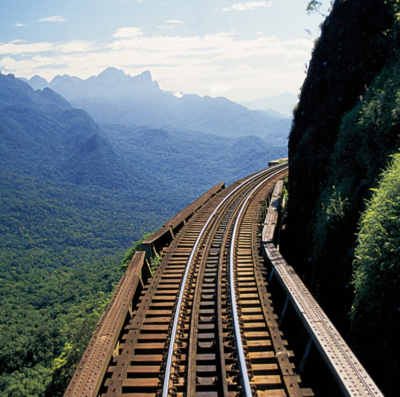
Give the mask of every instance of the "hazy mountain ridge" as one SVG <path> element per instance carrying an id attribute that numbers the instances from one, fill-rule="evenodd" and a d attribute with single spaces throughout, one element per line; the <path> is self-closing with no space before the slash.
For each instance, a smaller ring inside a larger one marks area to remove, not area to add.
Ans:
<path id="1" fill-rule="evenodd" d="M 158 179 L 176 183 L 187 188 L 198 190 L 199 186 L 208 184 L 210 180 L 210 175 L 218 175 L 219 180 L 231 184 L 239 174 L 244 176 L 265 165 L 270 159 L 284 156 L 286 152 L 286 147 L 271 147 L 261 138 L 252 136 L 230 139 L 216 135 L 204 134 L 185 129 L 176 130 L 162 129 L 151 129 L 147 127 L 130 127 L 119 125 L 110 125 L 102 124 L 105 136 L 112 142 L 115 149 L 132 169 L 141 169 L 145 163 L 147 171 Z"/>
<path id="2" fill-rule="evenodd" d="M 1 93 L 0 98 L 0 108 L 11 107 L 16 107 L 23 108 L 32 106 L 34 107 L 39 106 L 44 110 L 48 112 L 66 110 L 71 108 L 71 105 L 62 96 L 51 90 L 44 88 L 43 91 L 34 91 L 31 86 L 17 79 L 12 74 L 4 75 L 0 73 L 1 78 L 0 81 L 0 89 Z"/>
<path id="3" fill-rule="evenodd" d="M 265 112 L 254 112 L 225 98 L 201 97 L 193 94 L 176 96 L 172 93 L 161 90 L 157 82 L 153 81 L 148 71 L 134 77 L 127 75 L 121 70 L 109 67 L 98 76 L 93 76 L 86 80 L 68 76 L 56 76 L 47 86 L 65 97 L 74 107 L 85 109 L 96 121 L 111 124 L 117 123 L 129 126 L 139 126 L 144 125 L 154 128 L 185 128 L 205 133 L 220 135 L 232 138 L 247 135 L 259 136 L 267 140 L 271 146 L 285 146 L 291 122 L 289 118 L 279 120 Z M 27 81 L 33 88 L 42 89 L 45 80 L 36 76 Z"/>
<path id="4" fill-rule="evenodd" d="M 127 75 L 121 70 L 113 68 L 108 68 L 97 76 L 93 76 L 85 80 L 72 76 L 66 75 L 54 77 L 50 83 L 42 77 L 36 75 L 29 79 L 20 79 L 30 84 L 34 90 L 38 89 L 42 90 L 46 87 L 50 88 L 56 92 L 58 92 L 69 100 L 73 100 L 79 98 L 90 98 L 107 97 L 107 98 L 131 96 L 135 94 L 140 94 L 152 92 L 155 93 L 162 93 L 157 82 L 153 82 L 151 77 L 150 72 L 146 71 L 139 75 L 134 77 Z"/>
<path id="5" fill-rule="evenodd" d="M 162 129 L 145 126 L 103 123 L 98 125 L 84 110 L 74 109 L 65 99 L 48 88 L 34 91 L 25 83 L 13 77 L 0 75 L 0 85 L 7 88 L 0 91 L 0 103 L 9 105 L 0 107 L 3 121 L 1 128 L 0 149 L 2 156 L 0 162 L 3 170 L 36 176 L 40 175 L 69 183 L 97 185 L 106 188 L 151 190 L 151 181 L 164 189 L 167 196 L 185 188 L 185 184 L 192 185 L 194 197 L 212 184 L 221 181 L 212 179 L 213 169 L 217 168 L 219 177 L 223 180 L 230 183 L 235 179 L 264 167 L 272 157 L 283 157 L 286 153 L 286 139 L 282 139 L 280 132 L 275 132 L 270 139 L 277 138 L 273 142 L 247 135 L 246 146 L 236 144 L 238 138 L 229 138 L 216 134 L 205 134 L 189 128 L 194 122 L 183 122 L 179 129 L 171 124 Z M 175 99 L 189 103 L 189 113 L 197 113 L 197 124 L 206 129 L 214 118 L 218 126 L 223 126 L 228 115 L 223 114 L 226 103 L 230 106 L 231 102 L 223 98 L 202 98 L 190 95 Z M 160 93 L 147 73 L 134 84 L 151 86 Z M 253 157 L 247 158 L 243 154 L 251 147 L 254 151 Z M 243 106 L 234 105 L 245 115 L 249 113 Z M 254 118 L 247 120 L 243 116 L 243 122 L 251 126 Z M 202 118 L 207 111 L 212 117 L 206 119 Z M 121 72 L 111 76 L 117 77 L 125 74 Z M 252 130 L 257 135 L 256 125 Z M 197 172 L 196 178 L 191 177 Z"/>
<path id="6" fill-rule="evenodd" d="M 96 168 L 88 180 L 80 178 L 81 183 L 91 182 L 95 184 L 102 184 L 95 178 L 106 173 L 108 168 L 117 168 L 116 156 L 112 154 L 112 149 L 99 134 L 100 128 L 85 111 L 72 108 L 70 104 L 58 94 L 47 88 L 42 91 L 33 91 L 29 85 L 18 80 L 11 75 L 5 76 L 0 73 L 0 111 L 2 122 L 0 128 L 1 133 L 0 140 L 1 157 L 0 161 L 1 169 L 33 176 L 40 176 L 61 181 L 72 181 L 71 174 L 77 166 L 76 159 L 78 155 L 80 167 L 87 167 L 90 162 Z M 86 162 L 84 149 L 94 138 L 97 142 L 96 161 L 92 158 Z M 109 186 L 118 184 L 118 178 L 110 180 Z"/>
<path id="7" fill-rule="evenodd" d="M 293 110 L 298 101 L 298 97 L 294 94 L 286 92 L 281 94 L 257 99 L 252 101 L 244 102 L 239 103 L 251 110 L 260 110 L 264 111 L 273 116 L 275 112 L 282 117 L 292 117 Z"/>

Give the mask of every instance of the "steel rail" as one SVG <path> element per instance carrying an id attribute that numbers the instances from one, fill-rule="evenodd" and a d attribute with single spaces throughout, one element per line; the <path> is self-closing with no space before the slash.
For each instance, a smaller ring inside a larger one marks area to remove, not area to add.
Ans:
<path id="1" fill-rule="evenodd" d="M 227 196 L 220 203 L 215 209 L 204 226 L 199 235 L 192 250 L 182 281 L 180 292 L 176 307 L 176 311 L 170 337 L 170 342 L 167 357 L 164 378 L 162 393 L 162 397 L 168 397 L 169 389 L 169 385 L 171 374 L 171 370 L 174 348 L 176 337 L 179 318 L 181 314 L 181 306 L 190 268 L 199 244 L 205 232 L 215 215 L 226 201 L 238 190 L 248 183 L 262 175 L 267 173 L 277 168 L 282 168 L 282 164 L 281 164 L 268 168 L 252 176 L 244 181 L 238 186 Z"/>
<path id="2" fill-rule="evenodd" d="M 196 395 L 192 391 L 196 387 L 192 385 L 195 383 L 196 373 L 193 367 L 193 361 L 196 362 L 193 358 L 193 352 L 196 348 L 198 334 L 194 331 L 197 331 L 199 310 L 200 310 L 200 306 L 193 304 L 192 308 L 191 321 L 190 343 L 188 356 L 189 356 L 188 362 L 187 387 L 187 397 Z M 203 281 L 205 272 L 205 269 L 208 258 L 206 254 L 210 249 L 213 243 L 213 240 L 218 229 L 216 228 L 211 231 L 204 249 L 204 254 L 200 260 L 194 296 L 197 296 L 203 285 Z M 221 223 L 228 212 L 226 213 L 220 212 L 216 218 L 214 225 L 217 225 Z M 221 377 L 222 388 L 227 392 L 226 379 L 227 378 Z M 218 276 L 220 276 L 220 270 L 218 267 Z M 220 261 L 223 256 L 224 255 L 220 255 Z M 217 293 L 217 297 L 221 295 Z M 217 311 L 218 313 L 218 306 Z"/>
<path id="3" fill-rule="evenodd" d="M 196 258 L 193 264 L 198 266 L 195 290 L 193 295 L 197 298 L 199 292 L 202 288 L 208 260 L 211 247 L 215 242 L 214 240 L 217 233 L 220 232 L 221 227 L 225 228 L 223 242 L 219 243 L 219 250 L 220 252 L 217 270 L 218 284 L 216 297 L 217 297 L 218 304 L 216 308 L 217 312 L 218 323 L 217 327 L 218 331 L 218 349 L 220 352 L 220 358 L 217 364 L 220 370 L 219 374 L 225 374 L 225 364 L 222 325 L 221 288 L 222 284 L 221 282 L 223 263 L 226 258 L 223 254 L 224 248 L 222 247 L 229 246 L 226 239 L 230 238 L 235 220 L 240 207 L 246 198 L 246 189 L 244 189 L 236 196 L 230 196 L 230 200 L 225 202 L 225 210 L 220 210 L 216 215 L 213 223 L 207 231 L 206 241 L 201 258 Z M 194 396 L 196 388 L 195 382 L 197 377 L 196 374 L 196 352 L 198 337 L 197 331 L 199 318 L 200 305 L 193 304 L 191 317 L 189 353 L 187 377 L 187 396 Z M 223 396 L 228 395 L 228 386 L 225 376 L 219 376 L 214 379 L 218 379 L 219 385 L 223 391 Z M 223 226 L 225 220 L 227 222 L 226 226 Z"/>
<path id="4" fill-rule="evenodd" d="M 234 268 L 233 270 L 235 244 L 239 225 L 243 213 L 251 197 L 260 187 L 266 183 L 265 179 L 255 187 L 247 197 L 242 205 L 236 220 L 232 234 L 230 250 L 230 286 L 232 311 L 233 321 L 233 325 L 240 369 L 243 383 L 244 395 L 247 397 L 252 397 L 253 394 L 251 390 L 250 380 L 248 376 L 246 361 L 243 351 L 243 347 L 242 342 L 236 303 L 236 294 L 234 278 Z M 268 176 L 268 180 L 282 172 L 281 170 Z"/>

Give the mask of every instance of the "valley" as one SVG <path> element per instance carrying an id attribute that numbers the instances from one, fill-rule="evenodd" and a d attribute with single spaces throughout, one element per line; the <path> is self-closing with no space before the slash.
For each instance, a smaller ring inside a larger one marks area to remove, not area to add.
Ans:
<path id="1" fill-rule="evenodd" d="M 134 102 L 129 109 L 120 108 L 124 116 L 109 107 L 110 102 L 106 97 L 96 111 L 78 109 L 61 95 L 46 87 L 35 91 L 27 83 L 9 75 L 0 74 L 0 192 L 1 196 L 0 261 L 0 291 L 2 297 L 0 331 L 0 394 L 10 396 L 56 396 L 62 394 L 100 315 L 105 308 L 122 273 L 120 269 L 124 253 L 143 235 L 156 230 L 167 220 L 212 186 L 222 181 L 228 184 L 241 177 L 265 167 L 269 160 L 285 156 L 289 119 L 280 119 L 271 131 L 263 127 L 262 133 L 251 128 L 263 122 L 259 115 L 229 101 L 220 98 L 218 111 L 210 114 L 209 109 L 217 104 L 206 98 L 203 111 L 200 97 L 196 97 L 191 112 L 200 108 L 196 121 L 183 123 L 182 115 L 167 126 L 158 121 L 151 125 L 140 124 L 153 119 L 157 109 L 156 102 L 149 99 L 150 110 L 133 112 Z M 238 120 L 230 115 L 238 110 L 250 117 L 230 137 L 228 132 Z M 204 133 L 208 125 L 217 125 L 212 134 Z M 172 95 L 158 92 L 159 96 L 178 99 Z M 96 114 L 114 116 L 95 118 Z M 140 119 L 139 114 L 148 114 L 147 118 Z"/>

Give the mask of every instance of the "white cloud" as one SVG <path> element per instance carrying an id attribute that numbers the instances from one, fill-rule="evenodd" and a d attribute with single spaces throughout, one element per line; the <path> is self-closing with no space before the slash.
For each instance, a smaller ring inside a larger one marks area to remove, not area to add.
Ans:
<path id="1" fill-rule="evenodd" d="M 54 51 L 55 47 L 52 43 L 46 42 L 31 43 L 27 43 L 21 40 L 15 40 L 8 43 L 0 44 L 0 54 L 9 55 L 16 55 L 29 54 L 42 53 L 50 51 Z"/>
<path id="2" fill-rule="evenodd" d="M 12 40 L 12 41 L 8 43 L 11 44 L 15 44 L 26 43 L 26 40 L 18 39 L 14 39 L 16 40 Z"/>
<path id="3" fill-rule="evenodd" d="M 128 39 L 142 36 L 143 34 L 142 30 L 141 28 L 131 27 L 125 27 L 118 29 L 116 33 L 113 34 L 113 37 L 118 38 Z"/>
<path id="4" fill-rule="evenodd" d="M 97 50 L 101 50 L 101 46 L 100 46 L 93 42 L 89 42 L 80 40 L 76 40 L 69 42 L 55 45 L 55 51 L 62 53 L 70 54 L 77 53 L 83 53 L 92 52 Z"/>
<path id="5" fill-rule="evenodd" d="M 233 10 L 240 11 L 253 10 L 257 8 L 267 8 L 272 6 L 273 2 L 271 1 L 269 2 L 252 2 L 238 3 L 233 5 L 229 7 L 223 8 L 222 11 L 229 11 Z"/>
<path id="6" fill-rule="evenodd" d="M 100 47 L 93 42 L 89 42 L 77 40 L 61 44 L 59 43 L 42 42 L 32 43 L 27 43 L 23 40 L 14 40 L 8 43 L 0 44 L 0 54 L 15 56 L 23 56 L 29 59 L 29 55 L 41 53 L 52 54 L 55 60 L 57 53 L 65 53 L 70 54 L 92 52 L 100 49 Z"/>
<path id="7" fill-rule="evenodd" d="M 51 16 L 46 18 L 40 19 L 38 20 L 41 22 L 64 22 L 67 20 L 64 17 L 60 16 Z"/>
<path id="8" fill-rule="evenodd" d="M 36 74 L 50 80 L 56 75 L 68 74 L 83 78 L 98 74 L 111 64 L 131 75 L 139 74 L 144 70 L 150 70 L 155 80 L 159 82 L 162 89 L 174 92 L 179 91 L 187 93 L 193 92 L 203 95 L 224 95 L 235 100 L 250 100 L 260 95 L 255 94 L 265 86 L 264 96 L 280 93 L 286 91 L 296 92 L 304 77 L 303 64 L 309 61 L 314 42 L 310 39 L 282 40 L 276 37 L 257 36 L 253 39 L 243 39 L 233 31 L 207 35 L 186 37 L 161 34 L 151 37 L 145 35 L 142 29 L 134 27 L 124 27 L 116 30 L 110 43 L 99 43 L 95 41 L 71 41 L 66 43 L 48 42 L 27 43 L 21 40 L 0 44 L 0 70 L 29 78 Z M 253 97 L 248 96 L 253 91 Z"/>
<path id="9" fill-rule="evenodd" d="M 164 22 L 167 22 L 165 23 L 178 24 L 183 24 L 183 21 L 179 20 L 168 20 Z"/>
<path id="10" fill-rule="evenodd" d="M 13 27 L 21 27 L 28 26 L 26 24 L 18 23 L 17 23 L 13 25 L 15 26 Z"/>

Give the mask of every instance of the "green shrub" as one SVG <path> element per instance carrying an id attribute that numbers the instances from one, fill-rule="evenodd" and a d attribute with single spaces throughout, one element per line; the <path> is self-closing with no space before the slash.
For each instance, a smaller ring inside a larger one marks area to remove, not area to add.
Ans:
<path id="1" fill-rule="evenodd" d="M 358 243 L 355 254 L 353 282 L 355 289 L 355 298 L 351 313 L 354 325 L 363 318 L 367 318 L 370 325 L 374 324 L 372 328 L 384 328 L 392 325 L 393 320 L 398 322 L 400 306 L 400 186 L 400 153 L 393 156 L 392 164 L 383 172 L 378 189 L 373 189 L 374 193 L 361 218 L 358 239 Z"/>
<path id="2" fill-rule="evenodd" d="M 127 250 L 121 262 L 121 270 L 125 271 L 129 265 L 136 251 L 141 251 L 142 249 L 142 244 L 144 240 L 145 240 L 153 234 L 154 234 L 154 232 L 152 233 L 146 234 L 142 236 L 143 237 L 135 242 L 134 242 L 133 246 Z"/>
<path id="3" fill-rule="evenodd" d="M 391 164 L 383 173 L 377 189 L 373 189 L 374 193 L 372 198 L 367 203 L 367 208 L 361 217 L 358 243 L 355 253 L 353 283 L 355 290 L 355 297 L 351 312 L 352 330 L 355 346 L 358 353 L 363 360 L 367 368 L 374 368 L 374 374 L 380 381 L 386 395 L 394 396 L 398 394 L 398 376 L 400 368 L 398 336 L 400 328 L 400 180 L 400 154 L 395 154 Z M 378 366 L 376 364 L 383 356 L 387 364 Z"/>

